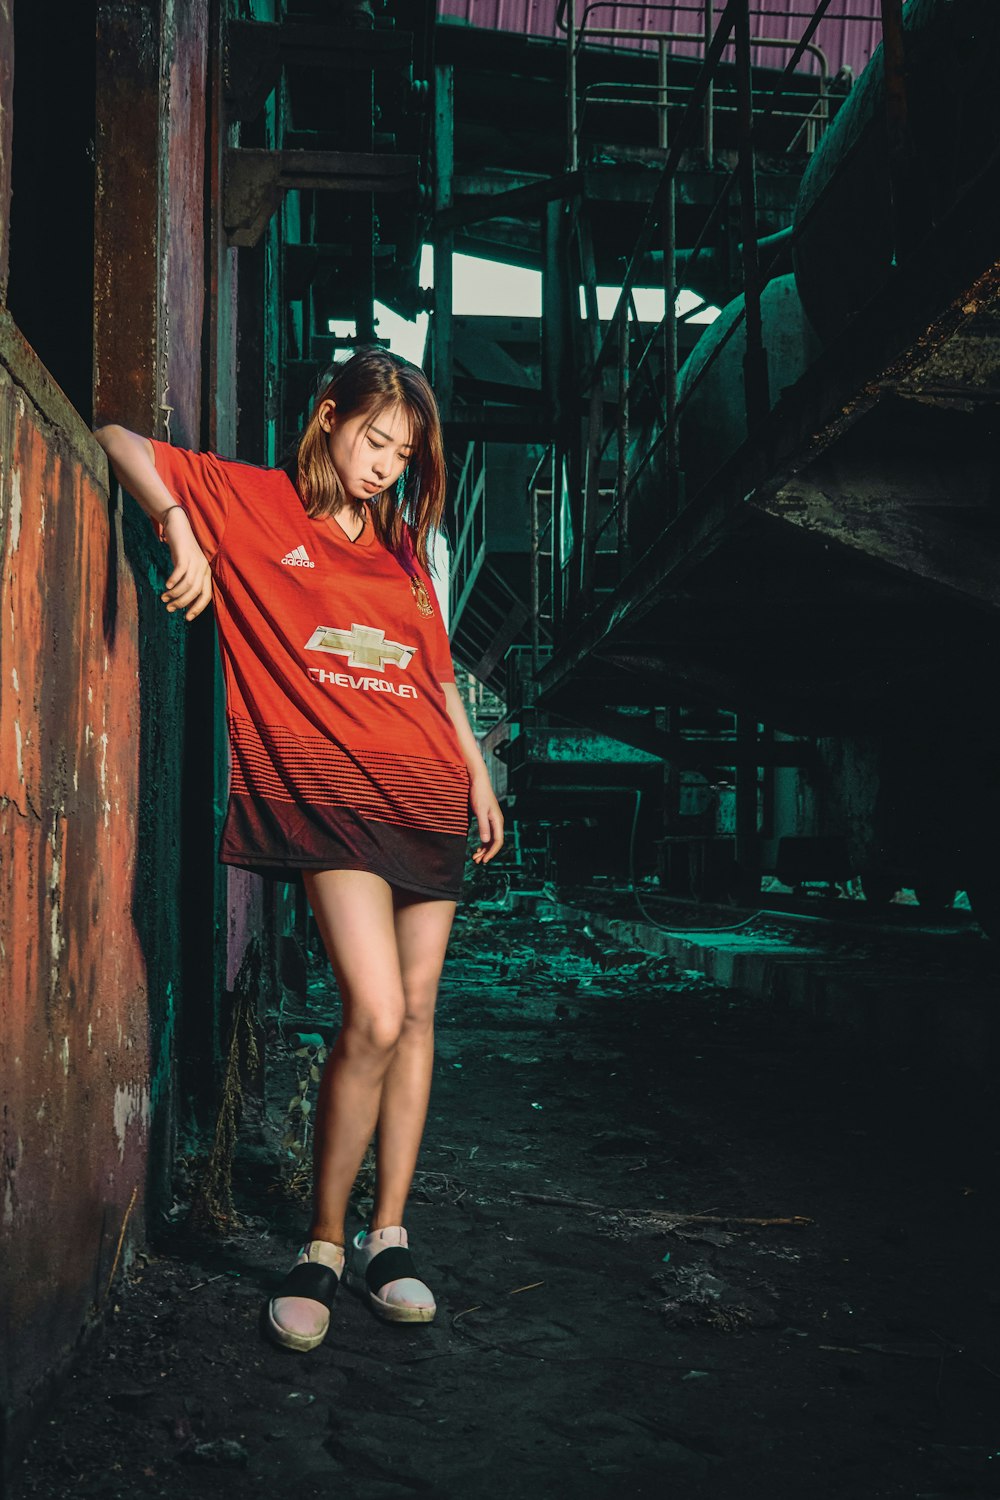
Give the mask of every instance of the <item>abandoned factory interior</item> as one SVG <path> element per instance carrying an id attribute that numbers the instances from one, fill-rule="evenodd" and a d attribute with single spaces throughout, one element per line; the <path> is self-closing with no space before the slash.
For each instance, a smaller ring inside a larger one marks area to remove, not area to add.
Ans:
<path id="1" fill-rule="evenodd" d="M 980 1500 L 1000 1496 L 997 1069 L 1000 1064 L 1000 2 L 976 0 L 0 0 L 0 1500 L 294 1494 L 302 1500 L 601 1500 L 608 1494 L 687 1500 Z"/>

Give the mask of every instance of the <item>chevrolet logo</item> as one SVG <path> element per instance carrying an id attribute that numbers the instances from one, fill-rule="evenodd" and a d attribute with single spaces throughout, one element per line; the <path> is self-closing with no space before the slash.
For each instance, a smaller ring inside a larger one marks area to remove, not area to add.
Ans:
<path id="1" fill-rule="evenodd" d="M 304 649 L 345 655 L 349 667 L 363 667 L 383 672 L 388 661 L 403 669 L 407 667 L 417 648 L 386 640 L 384 630 L 354 623 L 349 630 L 331 627 L 317 627 Z"/>

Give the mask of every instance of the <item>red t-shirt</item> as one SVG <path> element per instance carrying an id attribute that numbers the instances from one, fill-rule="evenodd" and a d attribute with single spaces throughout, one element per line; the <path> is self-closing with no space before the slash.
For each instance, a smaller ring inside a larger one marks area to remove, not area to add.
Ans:
<path id="1" fill-rule="evenodd" d="M 431 895 L 458 897 L 469 822 L 469 777 L 441 683 L 455 681 L 449 644 L 429 575 L 416 560 L 410 533 L 404 556 L 395 556 L 377 538 L 369 515 L 360 537 L 352 542 L 335 518 L 309 519 L 298 491 L 286 473 L 153 442 L 155 465 L 170 492 L 185 509 L 198 543 L 210 562 L 226 692 L 231 761 L 230 795 L 219 855 L 221 862 L 288 876 L 296 868 L 366 868 L 405 888 Z"/>

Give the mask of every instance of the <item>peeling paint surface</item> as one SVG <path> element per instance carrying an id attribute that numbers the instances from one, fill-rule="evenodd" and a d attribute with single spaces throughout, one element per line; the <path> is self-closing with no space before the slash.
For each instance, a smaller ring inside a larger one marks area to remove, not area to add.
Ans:
<path id="1" fill-rule="evenodd" d="M 109 523 L 108 497 L 97 477 L 99 454 L 81 421 L 73 430 L 48 408 L 52 384 L 4 312 L 0 312 L 0 651 L 0 859 L 7 876 L 0 885 L 0 1075 L 4 1087 L 0 1125 L 0 1339 L 4 1343 L 0 1401 L 7 1411 L 76 1343 L 110 1267 L 132 1188 L 144 1189 L 150 1108 L 147 970 L 132 918 L 139 767 L 138 722 L 138 616 L 135 583 Z"/>
<path id="2" fill-rule="evenodd" d="M 150 1092 L 148 1087 L 131 1084 L 116 1084 L 113 1107 L 113 1118 L 115 1133 L 117 1138 L 119 1159 L 124 1160 L 129 1128 L 133 1121 L 138 1121 L 139 1133 L 144 1136 L 148 1130 L 150 1109 Z"/>

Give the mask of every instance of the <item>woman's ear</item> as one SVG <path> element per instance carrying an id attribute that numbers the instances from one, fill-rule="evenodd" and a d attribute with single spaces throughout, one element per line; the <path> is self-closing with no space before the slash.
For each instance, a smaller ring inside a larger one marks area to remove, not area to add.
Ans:
<path id="1" fill-rule="evenodd" d="M 320 402 L 317 412 L 317 418 L 322 429 L 328 433 L 331 429 L 331 425 L 336 409 L 336 404 L 331 398 L 327 398 Z"/>

